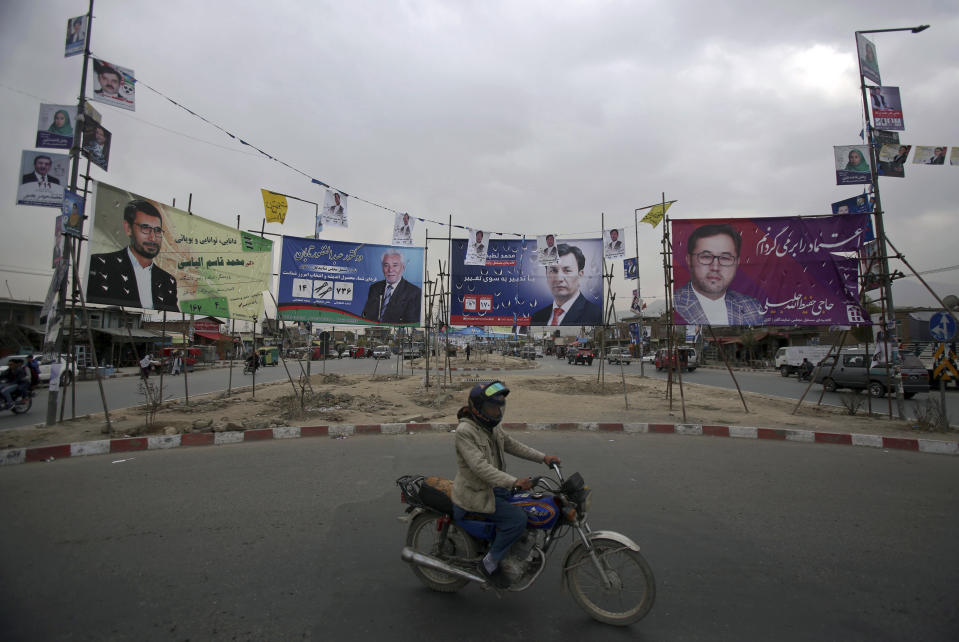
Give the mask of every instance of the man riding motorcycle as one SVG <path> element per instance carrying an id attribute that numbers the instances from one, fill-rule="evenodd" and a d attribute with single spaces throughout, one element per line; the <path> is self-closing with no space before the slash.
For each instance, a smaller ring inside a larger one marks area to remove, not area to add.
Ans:
<path id="1" fill-rule="evenodd" d="M 26 394 L 29 389 L 29 377 L 21 359 L 10 359 L 8 363 L 8 369 L 0 375 L 0 397 L 2 397 L 3 404 L 0 410 L 6 410 L 13 406 L 13 393 L 19 389 L 21 395 Z"/>
<path id="2" fill-rule="evenodd" d="M 496 526 L 496 532 L 488 554 L 479 562 L 477 570 L 497 588 L 506 588 L 510 582 L 499 569 L 499 564 L 511 546 L 525 531 L 527 520 L 526 512 L 507 501 L 510 489 L 516 487 L 527 491 L 531 486 L 530 477 L 519 479 L 505 472 L 504 452 L 526 459 L 548 465 L 561 463 L 558 457 L 544 454 L 512 438 L 499 425 L 505 412 L 505 399 L 510 391 L 500 380 L 476 385 L 469 394 L 468 403 L 456 414 L 459 421 L 455 435 L 455 443 L 458 471 L 453 483 L 452 496 L 455 520 L 462 520 L 467 513 L 484 513 Z"/>

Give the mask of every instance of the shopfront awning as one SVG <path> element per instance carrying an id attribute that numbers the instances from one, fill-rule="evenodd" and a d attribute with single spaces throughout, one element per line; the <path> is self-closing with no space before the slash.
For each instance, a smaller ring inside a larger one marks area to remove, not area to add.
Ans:
<path id="1" fill-rule="evenodd" d="M 139 328 L 92 328 L 93 332 L 105 334 L 110 336 L 115 340 L 131 339 L 141 342 L 145 341 L 160 342 L 164 342 L 164 338 L 160 332 Z M 169 342 L 170 335 L 167 333 L 166 342 Z"/>
<path id="2" fill-rule="evenodd" d="M 235 341 L 234 337 L 216 332 L 195 331 L 193 336 L 198 336 L 207 339 L 219 342 L 223 341 L 226 342 L 233 342 Z"/>

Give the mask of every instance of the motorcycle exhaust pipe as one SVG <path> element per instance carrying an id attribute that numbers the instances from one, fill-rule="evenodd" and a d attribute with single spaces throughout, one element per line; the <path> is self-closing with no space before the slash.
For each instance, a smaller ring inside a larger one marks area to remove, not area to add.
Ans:
<path id="1" fill-rule="evenodd" d="M 401 553 L 401 557 L 403 561 L 425 567 L 459 577 L 482 584 L 486 584 L 485 578 L 473 573 L 469 572 L 448 564 L 437 558 L 414 551 L 411 547 L 404 547 Z"/>

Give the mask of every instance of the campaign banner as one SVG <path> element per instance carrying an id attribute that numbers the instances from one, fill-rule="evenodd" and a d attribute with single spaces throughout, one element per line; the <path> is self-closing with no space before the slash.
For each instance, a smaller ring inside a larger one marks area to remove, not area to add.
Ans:
<path id="1" fill-rule="evenodd" d="M 93 57 L 94 75 L 94 90 L 92 100 L 128 110 L 135 111 L 135 75 L 133 70 L 118 66 Z"/>
<path id="2" fill-rule="evenodd" d="M 866 194 L 862 194 L 857 196 L 831 203 L 832 214 L 867 213 L 872 213 L 873 209 L 873 203 L 871 198 Z"/>
<path id="3" fill-rule="evenodd" d="M 486 265 L 487 253 L 489 245 L 490 232 L 472 228 L 468 228 L 468 235 L 469 243 L 467 249 L 467 253 L 464 261 L 466 265 L 479 266 Z"/>
<path id="4" fill-rule="evenodd" d="M 869 88 L 874 123 L 874 127 L 880 130 L 899 131 L 904 131 L 904 126 L 899 87 L 882 86 Z"/>
<path id="5" fill-rule="evenodd" d="M 878 156 L 879 174 L 883 176 L 904 178 L 904 166 L 912 145 L 885 144 L 881 146 Z"/>
<path id="6" fill-rule="evenodd" d="M 878 60 L 875 45 L 862 35 L 857 33 L 856 35 L 860 69 L 861 75 L 872 81 L 878 85 L 881 85 L 881 79 Z"/>
<path id="7" fill-rule="evenodd" d="M 620 238 L 621 230 L 616 228 L 604 231 L 604 256 L 608 259 L 622 258 L 625 254 L 625 244 Z"/>
<path id="8" fill-rule="evenodd" d="M 65 51 L 64 56 L 69 57 L 81 54 L 84 52 L 87 35 L 88 16 L 82 15 L 68 20 L 65 42 Z"/>
<path id="9" fill-rule="evenodd" d="M 638 279 L 638 273 L 637 258 L 624 258 L 624 278 L 630 280 L 634 280 Z"/>
<path id="10" fill-rule="evenodd" d="M 63 227 L 63 232 L 71 237 L 82 238 L 82 230 L 84 217 L 84 198 L 80 195 L 69 190 L 64 190 L 64 195 L 61 213 L 67 217 Z"/>
<path id="11" fill-rule="evenodd" d="M 868 153 L 868 145 L 838 146 L 834 146 L 834 153 L 837 185 L 862 184 L 871 184 L 872 180 L 871 169 Z"/>
<path id="12" fill-rule="evenodd" d="M 310 239 L 283 236 L 278 296 L 278 316 L 281 320 L 323 322 L 335 324 L 382 325 L 417 327 L 421 322 L 424 250 L 416 248 Z"/>
<path id="13" fill-rule="evenodd" d="M 944 165 L 946 156 L 947 146 L 917 146 L 913 159 L 913 164 L 938 165 Z"/>
<path id="14" fill-rule="evenodd" d="M 348 196 L 341 192 L 327 189 L 325 192 L 324 204 L 322 210 L 322 223 L 337 227 L 348 227 Z"/>
<path id="15" fill-rule="evenodd" d="M 645 304 L 643 302 L 639 296 L 639 292 L 638 289 L 632 289 L 632 298 L 630 308 L 631 311 L 637 314 L 641 314 Z"/>
<path id="16" fill-rule="evenodd" d="M 546 266 L 558 263 L 558 253 L 556 245 L 556 235 L 551 233 L 537 236 L 537 240 L 536 245 L 538 249 L 537 256 L 540 265 Z"/>
<path id="17" fill-rule="evenodd" d="M 844 214 L 833 216 L 806 218 L 794 217 L 739 219 L 704 219 L 672 220 L 674 294 L 673 292 L 674 323 L 728 326 L 819 325 L 867 325 L 868 319 L 858 300 L 858 261 L 854 254 L 863 245 L 869 214 Z"/>
<path id="18" fill-rule="evenodd" d="M 877 241 L 873 240 L 864 244 L 859 253 L 860 259 L 860 272 L 862 280 L 862 288 L 863 292 L 868 292 L 873 291 L 882 287 L 882 270 L 879 247 Z"/>
<path id="19" fill-rule="evenodd" d="M 77 105 L 62 105 L 41 103 L 39 111 L 38 125 L 35 146 L 40 148 L 71 149 L 74 139 L 74 128 L 77 118 Z"/>
<path id="20" fill-rule="evenodd" d="M 601 324 L 603 315 L 603 242 L 601 238 L 563 240 L 556 238 L 558 260 L 554 265 L 541 266 L 537 243 L 531 240 L 511 240 L 495 239 L 490 241 L 485 266 L 466 266 L 467 239 L 453 239 L 451 266 L 452 298 L 450 308 L 450 322 L 455 325 L 490 326 L 494 325 L 539 326 L 555 325 L 574 326 Z"/>
<path id="21" fill-rule="evenodd" d="M 872 213 L 874 205 L 871 197 L 865 193 L 860 195 L 832 203 L 831 206 L 833 214 L 845 214 Z M 865 241 L 872 241 L 875 237 L 871 217 L 867 217 L 867 227 L 863 239 Z"/>
<path id="22" fill-rule="evenodd" d="M 112 140 L 112 133 L 99 123 L 85 120 L 83 130 L 81 147 L 92 163 L 96 165 L 105 171 L 108 170 L 109 159 Z"/>
<path id="23" fill-rule="evenodd" d="M 272 241 L 163 204 L 117 187 L 98 182 L 94 190 L 86 287 L 87 301 L 102 304 L 250 320 L 260 319 L 263 311 L 263 291 L 270 289 L 272 270 Z"/>
<path id="24" fill-rule="evenodd" d="M 68 182 L 69 156 L 65 154 L 46 153 L 24 150 L 22 151 L 17 193 L 17 204 L 61 208 L 64 196 L 64 187 Z"/>
<path id="25" fill-rule="evenodd" d="M 412 236 L 416 220 L 407 213 L 396 212 L 394 217 L 393 236 L 392 245 L 412 246 L 413 242 Z"/>

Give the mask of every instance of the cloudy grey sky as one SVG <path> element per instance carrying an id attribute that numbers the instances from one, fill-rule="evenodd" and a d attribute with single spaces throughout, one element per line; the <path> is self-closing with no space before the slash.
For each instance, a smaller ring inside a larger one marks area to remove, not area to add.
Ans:
<path id="1" fill-rule="evenodd" d="M 873 34 L 885 84 L 901 87 L 907 144 L 959 146 L 959 8 L 953 0 L 845 2 L 631 2 L 389 1 L 161 2 L 97 0 L 91 50 L 96 56 L 134 70 L 141 81 L 298 169 L 354 196 L 423 218 L 502 232 L 597 236 L 604 213 L 608 226 L 625 227 L 629 254 L 634 254 L 633 209 L 667 199 L 679 200 L 669 214 L 676 218 L 773 216 L 828 213 L 831 202 L 862 193 L 860 188 L 835 186 L 832 145 L 855 144 L 864 125 L 853 31 L 930 24 L 924 33 Z M 321 190 L 307 179 L 245 147 L 140 85 L 134 113 L 95 103 L 114 139 L 109 172 L 92 169 L 93 177 L 184 209 L 192 192 L 194 213 L 230 225 L 259 229 L 263 214 L 260 187 L 321 201 Z M 43 299 L 48 280 L 54 209 L 15 206 L 21 149 L 33 149 L 39 102 L 76 103 L 83 57 L 62 57 L 66 20 L 88 10 L 79 0 L 7 0 L 0 5 L 0 123 L 6 150 L 0 159 L 0 198 L 5 232 L 0 239 L 0 273 L 15 298 Z M 929 167 L 908 164 L 905 179 L 884 178 L 880 183 L 887 235 L 918 271 L 937 270 L 958 264 L 959 166 Z M 330 231 L 329 239 L 389 243 L 392 213 L 351 199 L 351 229 Z M 660 229 L 640 223 L 638 247 L 643 294 L 656 302 L 664 295 Z M 312 235 L 313 207 L 292 203 L 286 225 L 268 224 L 267 231 Z M 897 284 L 897 303 L 930 304 L 912 278 Z M 959 293 L 959 269 L 927 275 L 942 294 Z M 417 242 L 447 233 L 438 223 L 418 223 Z M 627 308 L 631 284 L 617 277 L 617 309 Z M 430 271 L 443 246 L 430 243 Z"/>

